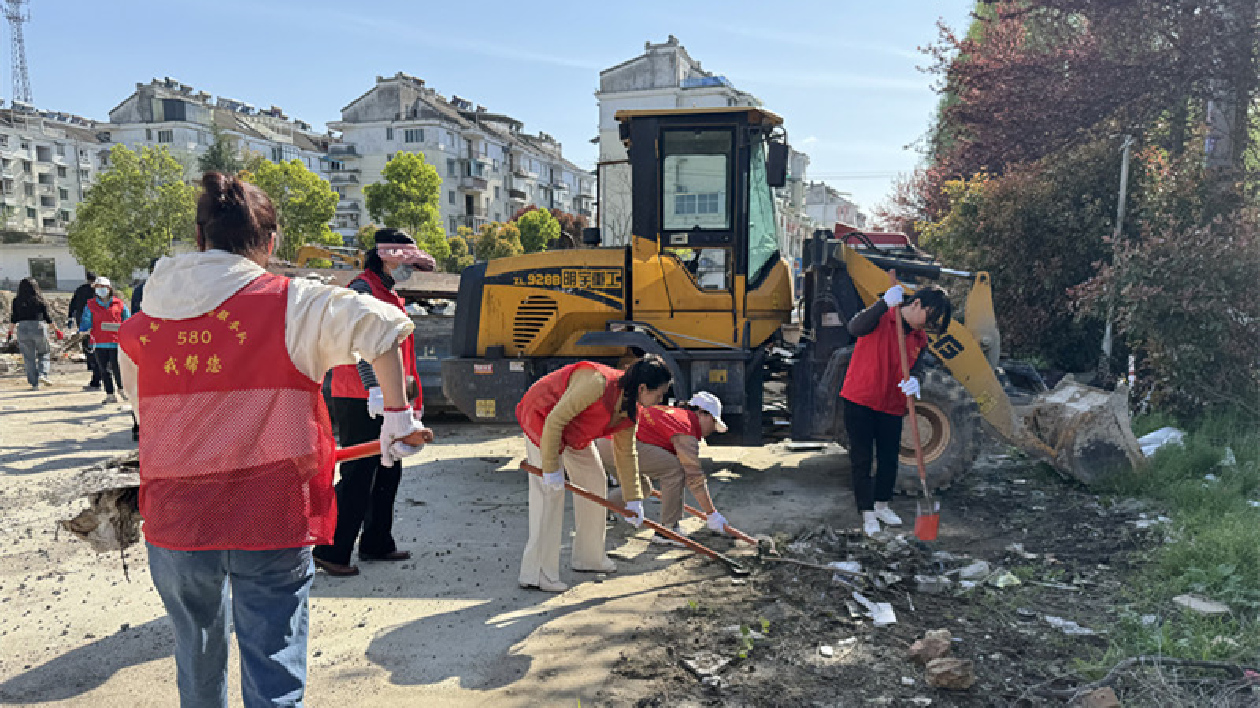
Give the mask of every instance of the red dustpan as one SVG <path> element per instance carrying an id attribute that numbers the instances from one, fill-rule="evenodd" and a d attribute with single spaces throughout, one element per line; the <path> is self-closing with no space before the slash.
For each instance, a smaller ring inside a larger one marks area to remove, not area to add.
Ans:
<path id="1" fill-rule="evenodd" d="M 926 477 L 926 472 L 919 433 L 914 396 L 908 395 L 909 417 L 916 458 L 917 468 L 923 494 L 923 499 L 916 504 L 916 514 L 914 532 L 917 539 L 924 541 L 933 541 L 937 539 L 939 527 L 939 502 L 933 499 Z M 910 378 L 910 368 L 905 346 L 905 338 L 900 308 L 894 308 L 901 366 L 904 380 Z M 896 285 L 897 281 L 894 269 L 889 271 L 891 285 Z"/>

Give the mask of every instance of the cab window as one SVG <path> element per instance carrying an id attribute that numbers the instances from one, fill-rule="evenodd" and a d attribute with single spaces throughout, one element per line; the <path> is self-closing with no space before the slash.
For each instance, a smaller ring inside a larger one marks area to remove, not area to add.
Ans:
<path id="1" fill-rule="evenodd" d="M 730 203 L 733 157 L 733 132 L 725 129 L 693 130 L 665 130 L 662 135 L 662 227 L 664 231 L 705 229 L 710 230 L 731 230 L 731 212 Z"/>

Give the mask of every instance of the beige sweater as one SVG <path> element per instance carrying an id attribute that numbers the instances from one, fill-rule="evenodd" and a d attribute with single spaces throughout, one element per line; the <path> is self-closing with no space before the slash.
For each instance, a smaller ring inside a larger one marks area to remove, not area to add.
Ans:
<path id="1" fill-rule="evenodd" d="M 565 392 L 545 420 L 539 446 L 544 472 L 559 471 L 563 431 L 570 421 L 591 406 L 597 404 L 605 392 L 607 380 L 593 369 L 578 369 L 570 378 Z M 616 472 L 623 490 L 625 501 L 643 500 L 639 480 L 635 443 L 636 426 L 631 425 L 612 436 Z M 619 408 L 614 413 L 612 424 L 625 420 L 625 413 Z"/>

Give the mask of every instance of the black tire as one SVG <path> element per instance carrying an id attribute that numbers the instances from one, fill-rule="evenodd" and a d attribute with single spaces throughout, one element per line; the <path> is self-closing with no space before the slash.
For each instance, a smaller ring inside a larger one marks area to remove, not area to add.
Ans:
<path id="1" fill-rule="evenodd" d="M 923 449 L 928 486 L 933 490 L 948 488 L 954 481 L 971 468 L 980 450 L 982 430 L 980 413 L 974 399 L 958 381 L 942 369 L 928 369 L 921 379 L 921 399 L 916 402 L 916 413 L 920 428 L 919 435 Z M 904 420 L 897 490 L 911 495 L 922 494 L 914 452 L 911 421 L 908 417 Z"/>

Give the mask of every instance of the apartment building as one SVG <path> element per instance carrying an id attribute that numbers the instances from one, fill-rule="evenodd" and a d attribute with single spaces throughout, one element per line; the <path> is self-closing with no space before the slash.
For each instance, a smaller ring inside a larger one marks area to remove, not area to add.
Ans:
<path id="1" fill-rule="evenodd" d="M 33 275 L 44 289 L 64 289 L 81 283 L 83 270 L 70 255 L 66 242 L 66 230 L 86 192 L 105 161 L 95 129 L 95 122 L 69 113 L 37 110 L 24 104 L 18 103 L 9 108 L 0 109 L 0 203 L 3 207 L 3 224 L 0 228 L 0 286 L 10 290 L 22 278 Z"/>
<path id="2" fill-rule="evenodd" d="M 132 94 L 109 112 L 109 123 L 100 125 L 100 135 L 104 142 L 124 144 L 133 150 L 148 146 L 164 146 L 184 165 L 186 176 L 192 180 L 200 175 L 196 159 L 204 154 L 214 142 L 214 131 L 218 130 L 232 145 L 237 155 L 258 154 L 273 162 L 300 160 L 313 172 L 320 173 L 326 165 L 324 158 L 333 139 L 326 134 L 315 131 L 309 123 L 288 117 L 281 108 L 275 106 L 259 109 L 249 103 L 226 97 L 216 97 L 165 76 L 147 84 L 137 83 Z"/>
<path id="3" fill-rule="evenodd" d="M 858 208 L 857 204 L 845 198 L 845 194 L 822 182 L 809 182 L 805 188 L 805 213 L 821 228 L 833 229 L 837 223 L 863 230 L 867 225 L 867 216 Z"/>
<path id="4" fill-rule="evenodd" d="M 419 78 L 401 72 L 389 77 L 377 76 L 374 86 L 342 109 L 340 121 L 328 124 L 341 138 L 328 148 L 326 174 L 340 197 L 335 226 L 344 236 L 370 221 L 362 187 L 383 180 L 382 173 L 387 162 L 400 152 L 421 153 L 441 176 L 440 215 L 442 225 L 450 235 L 463 225 L 476 230 L 487 222 L 508 220 L 518 209 L 531 205 L 591 217 L 593 210 L 595 177 L 563 157 L 561 144 L 547 133 L 528 134 L 521 121 L 457 96 L 446 98 Z"/>

